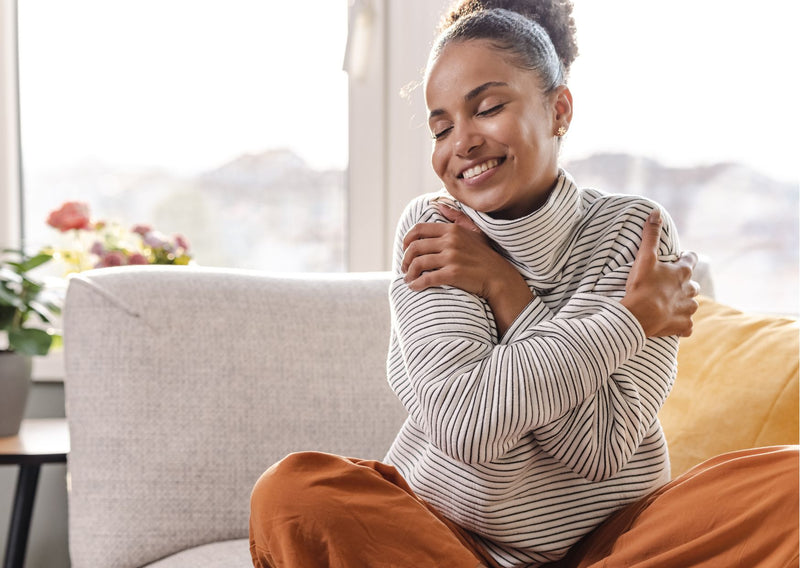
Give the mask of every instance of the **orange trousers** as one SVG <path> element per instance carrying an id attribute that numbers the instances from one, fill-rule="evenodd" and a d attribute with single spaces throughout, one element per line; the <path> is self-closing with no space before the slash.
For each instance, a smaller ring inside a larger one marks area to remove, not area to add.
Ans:
<path id="1" fill-rule="evenodd" d="M 497 567 L 469 533 L 443 517 L 417 497 L 394 468 L 379 462 L 349 459 L 328 454 L 306 453 L 292 454 L 266 471 L 256 484 L 251 497 L 250 548 L 255 568 L 272 568 Z M 798 448 L 784 446 L 732 452 L 705 462 L 641 500 L 617 512 L 576 545 L 562 561 L 548 565 L 552 568 L 674 568 L 797 567 L 800 542 L 798 523 Z"/>

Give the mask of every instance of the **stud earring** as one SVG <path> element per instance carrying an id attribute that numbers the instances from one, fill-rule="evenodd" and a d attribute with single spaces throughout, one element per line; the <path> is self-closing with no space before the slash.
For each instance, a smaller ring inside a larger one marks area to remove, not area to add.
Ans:
<path id="1" fill-rule="evenodd" d="M 559 127 L 557 131 L 557 135 L 558 137 L 562 137 L 566 134 L 567 130 L 567 128 L 563 125 Z"/>

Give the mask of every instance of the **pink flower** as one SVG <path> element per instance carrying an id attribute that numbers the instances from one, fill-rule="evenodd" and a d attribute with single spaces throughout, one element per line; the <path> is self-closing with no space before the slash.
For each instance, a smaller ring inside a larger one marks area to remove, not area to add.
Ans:
<path id="1" fill-rule="evenodd" d="M 152 248 L 161 248 L 165 250 L 169 250 L 170 246 L 164 237 L 164 235 L 157 231 L 148 231 L 143 237 L 143 242 L 148 246 Z"/>
<path id="2" fill-rule="evenodd" d="M 89 252 L 94 255 L 101 256 L 105 254 L 105 249 L 103 245 L 100 241 L 95 241 L 91 247 Z"/>
<path id="3" fill-rule="evenodd" d="M 189 242 L 184 235 L 180 234 L 173 234 L 174 240 L 177 247 L 184 250 L 188 250 L 190 246 Z"/>
<path id="4" fill-rule="evenodd" d="M 98 268 L 110 267 L 117 266 L 126 265 L 126 260 L 125 255 L 119 251 L 110 251 L 102 257 L 96 266 Z"/>
<path id="5" fill-rule="evenodd" d="M 128 260 L 128 264 L 133 265 L 142 265 L 149 264 L 149 260 L 142 254 L 138 252 L 134 252 L 136 253 L 131 254 Z"/>
<path id="6" fill-rule="evenodd" d="M 145 235 L 153 230 L 151 226 L 144 224 L 137 224 L 132 227 L 132 232 L 136 233 L 144 237 Z"/>
<path id="7" fill-rule="evenodd" d="M 50 213 L 47 220 L 47 224 L 63 232 L 74 229 L 87 229 L 91 227 L 89 215 L 89 208 L 87 204 L 82 202 L 65 202 L 60 208 Z"/>

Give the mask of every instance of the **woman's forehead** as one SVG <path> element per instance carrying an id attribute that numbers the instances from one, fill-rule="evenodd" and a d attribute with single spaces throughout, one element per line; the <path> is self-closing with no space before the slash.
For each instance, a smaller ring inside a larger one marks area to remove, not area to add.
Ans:
<path id="1" fill-rule="evenodd" d="M 538 85 L 538 76 L 535 72 L 523 69 L 509 62 L 507 54 L 486 40 L 468 40 L 447 44 L 430 64 L 427 71 L 424 84 L 425 99 L 429 109 L 439 99 L 469 98 L 476 89 L 488 84 L 493 87 L 517 86 L 523 83 L 529 87 L 532 83 Z"/>

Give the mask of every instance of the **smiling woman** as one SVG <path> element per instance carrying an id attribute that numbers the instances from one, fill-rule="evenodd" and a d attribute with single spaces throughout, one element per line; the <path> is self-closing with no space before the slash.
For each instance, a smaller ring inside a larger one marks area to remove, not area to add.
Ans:
<path id="1" fill-rule="evenodd" d="M 784 517 L 759 496 L 764 483 L 739 468 L 741 458 L 724 457 L 671 484 L 666 438 L 657 416 L 676 378 L 678 337 L 690 334 L 698 287 L 690 278 L 696 257 L 680 253 L 676 228 L 662 208 L 646 198 L 581 188 L 557 162 L 561 140 L 570 124 L 572 105 L 565 82 L 568 61 L 554 46 L 574 43 L 570 22 L 571 3 L 560 0 L 460 0 L 431 48 L 424 87 L 433 146 L 432 163 L 444 189 L 416 196 L 404 209 L 397 226 L 390 286 L 391 332 L 387 367 L 389 383 L 408 415 L 382 463 L 310 452 L 293 453 L 266 470 L 251 493 L 250 548 L 255 566 L 356 565 L 534 567 L 570 559 L 559 566 L 615 565 L 732 565 L 746 558 L 751 565 L 777 550 L 782 560 L 796 557 L 795 543 L 784 535 L 762 534 L 754 528 Z M 788 501 L 796 494 L 796 451 L 788 450 L 778 466 L 758 450 L 743 456 L 766 476 L 776 474 L 775 491 Z M 625 538 L 624 528 L 649 526 L 654 542 Z M 744 501 L 714 499 L 732 478 Z M 649 519 L 666 511 L 653 532 Z M 680 515 L 690 503 L 700 506 L 688 516 Z M 343 502 L 348 504 L 345 523 L 339 513 Z M 729 525 L 735 509 L 739 523 Z"/>
<path id="2" fill-rule="evenodd" d="M 443 49 L 430 67 L 426 84 L 426 102 L 431 109 L 429 123 L 435 141 L 432 156 L 433 169 L 453 197 L 497 218 L 511 219 L 521 217 L 536 209 L 544 203 L 557 176 L 557 161 L 561 137 L 552 135 L 562 128 L 567 129 L 572 116 L 571 94 L 566 86 L 560 86 L 548 91 L 537 75 L 506 65 L 499 65 L 498 56 L 483 40 L 459 45 L 458 51 Z M 544 92 L 548 104 L 544 105 L 529 93 Z M 476 153 L 476 148 L 486 138 L 491 146 Z M 482 83 L 480 78 L 493 77 L 492 81 Z M 452 58 L 469 63 L 455 65 Z"/>
<path id="3" fill-rule="evenodd" d="M 800 128 L 800 107 L 779 102 L 800 99 L 800 76 L 790 71 L 791 55 L 800 51 L 800 39 L 792 28 L 800 13 L 800 3 L 772 0 L 757 4 L 715 0 L 650 3 L 633 0 L 574 0 L 574 11 L 579 51 L 566 81 L 573 95 L 573 119 L 559 149 L 563 164 L 582 186 L 650 197 L 663 204 L 673 217 L 680 232 L 682 248 L 698 251 L 710 261 L 717 299 L 745 310 L 798 314 L 800 250 L 798 212 L 798 145 L 796 133 Z M 407 201 L 420 191 L 436 189 L 438 183 L 422 150 L 429 136 L 421 90 L 412 93 L 413 111 L 405 104 L 394 104 L 391 92 L 386 107 L 393 117 L 390 149 L 397 149 L 397 140 L 406 135 L 409 142 L 391 155 L 387 176 L 391 207 L 388 219 L 396 219 Z M 399 77 L 389 76 L 396 89 L 419 77 L 418 69 L 424 65 L 426 53 L 418 55 L 418 63 L 403 69 L 391 55 L 392 69 L 402 68 Z M 410 7 L 428 15 L 416 25 L 434 27 L 440 15 L 418 4 Z M 413 39 L 397 48 L 413 54 Z M 448 0 L 438 1 L 440 11 L 452 3 Z M 417 43 L 429 41 L 425 35 Z"/>

